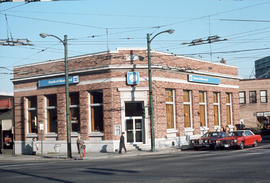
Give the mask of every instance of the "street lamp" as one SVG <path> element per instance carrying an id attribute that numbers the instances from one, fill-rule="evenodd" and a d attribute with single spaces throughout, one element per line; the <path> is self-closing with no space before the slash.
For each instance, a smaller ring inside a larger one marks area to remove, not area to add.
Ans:
<path id="1" fill-rule="evenodd" d="M 153 106 L 152 88 L 152 82 L 151 59 L 151 55 L 150 51 L 151 51 L 150 45 L 154 38 L 163 33 L 167 33 L 172 34 L 174 31 L 174 29 L 170 29 L 158 33 L 153 36 L 152 38 L 150 37 L 152 34 L 147 33 L 147 47 L 148 63 L 148 67 L 149 89 L 149 111 L 150 115 L 151 133 L 151 150 L 152 152 L 155 151 L 155 140 L 154 127 L 154 123 Z"/>
<path id="2" fill-rule="evenodd" d="M 67 50 L 67 35 L 64 35 L 64 40 L 63 40 L 58 37 L 54 35 L 42 33 L 41 32 L 40 37 L 45 38 L 51 36 L 49 37 L 53 37 L 59 40 L 64 46 L 64 52 L 65 70 L 65 84 L 66 102 L 66 115 L 67 133 L 67 156 L 68 158 L 72 158 L 71 145 L 71 137 L 70 122 L 69 99 L 69 90 L 68 73 L 68 67 Z"/>

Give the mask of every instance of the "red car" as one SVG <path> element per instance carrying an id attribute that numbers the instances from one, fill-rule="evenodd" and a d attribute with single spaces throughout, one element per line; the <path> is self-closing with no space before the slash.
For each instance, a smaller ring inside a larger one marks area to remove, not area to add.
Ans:
<path id="1" fill-rule="evenodd" d="M 219 139 L 215 142 L 218 144 L 222 147 L 227 148 L 238 147 L 236 148 L 243 149 L 248 146 L 252 146 L 256 147 L 258 144 L 258 143 L 262 141 L 261 135 L 255 135 L 252 131 L 248 130 L 236 130 L 238 131 L 233 131 L 229 136 L 222 139 Z"/>

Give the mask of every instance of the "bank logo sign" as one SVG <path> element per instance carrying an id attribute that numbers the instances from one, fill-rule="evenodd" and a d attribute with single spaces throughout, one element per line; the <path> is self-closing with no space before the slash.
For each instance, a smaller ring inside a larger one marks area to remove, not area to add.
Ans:
<path id="1" fill-rule="evenodd" d="M 139 72 L 128 72 L 127 75 L 127 84 L 130 85 L 134 85 L 139 84 Z"/>
<path id="2" fill-rule="evenodd" d="M 46 87 L 51 86 L 64 85 L 65 83 L 65 77 L 58 77 L 60 78 L 55 78 L 40 80 L 38 82 L 38 87 Z M 68 78 L 69 84 L 72 84 L 79 83 L 79 76 L 69 76 Z"/>
<path id="3" fill-rule="evenodd" d="M 188 81 L 191 82 L 203 83 L 212 84 L 219 85 L 220 83 L 220 79 L 218 78 L 209 77 L 196 75 L 188 75 Z"/>

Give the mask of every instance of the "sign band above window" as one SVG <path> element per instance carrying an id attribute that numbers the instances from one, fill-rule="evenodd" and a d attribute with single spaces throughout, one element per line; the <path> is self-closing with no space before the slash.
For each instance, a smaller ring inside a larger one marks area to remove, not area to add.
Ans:
<path id="1" fill-rule="evenodd" d="M 188 75 L 188 81 L 190 82 L 203 83 L 212 84 L 219 85 L 220 83 L 220 79 L 218 78 L 209 77 L 196 75 Z"/>
<path id="2" fill-rule="evenodd" d="M 46 87 L 60 85 L 64 85 L 65 83 L 65 77 L 58 77 L 60 78 L 55 78 L 40 80 L 38 82 L 38 87 Z M 72 84 L 79 83 L 79 76 L 69 76 L 68 79 L 69 80 L 69 84 Z"/>

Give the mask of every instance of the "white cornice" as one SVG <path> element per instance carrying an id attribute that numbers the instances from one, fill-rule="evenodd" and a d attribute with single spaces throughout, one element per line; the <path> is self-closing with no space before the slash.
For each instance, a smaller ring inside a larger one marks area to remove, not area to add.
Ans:
<path id="1" fill-rule="evenodd" d="M 118 64 L 116 65 L 111 65 L 100 67 L 90 68 L 72 71 L 69 71 L 69 74 L 76 74 L 92 72 L 97 71 L 113 70 L 126 69 L 148 69 L 148 66 L 146 65 L 141 65 L 135 64 L 137 65 L 123 64 Z M 153 64 L 152 69 L 164 69 L 172 70 L 178 72 L 194 73 L 198 74 L 211 76 L 218 77 L 226 78 L 231 79 L 239 79 L 239 77 L 238 76 L 223 74 L 217 73 L 213 73 L 205 71 L 191 70 L 186 70 L 185 72 L 184 68 L 171 68 L 173 69 L 160 65 L 154 65 Z M 54 77 L 63 76 L 64 74 L 64 72 L 60 73 L 58 73 L 43 75 L 34 76 L 30 77 L 20 78 L 11 79 L 11 81 L 16 82 L 20 81 L 24 81 L 36 79 L 41 79 L 50 77 Z"/>

